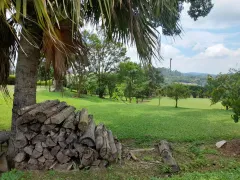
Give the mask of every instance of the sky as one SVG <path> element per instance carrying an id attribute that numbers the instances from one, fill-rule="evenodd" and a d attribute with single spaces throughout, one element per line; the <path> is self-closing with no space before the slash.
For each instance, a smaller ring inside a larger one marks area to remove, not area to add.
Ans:
<path id="1" fill-rule="evenodd" d="M 197 72 L 213 74 L 223 73 L 227 73 L 230 68 L 240 69 L 240 0 L 213 0 L 214 6 L 212 10 L 208 16 L 204 18 L 201 18 L 195 21 L 188 16 L 187 12 L 189 8 L 188 4 L 184 4 L 184 9 L 181 15 L 181 23 L 183 30 L 181 37 L 170 37 L 162 36 L 161 54 L 164 59 L 160 62 L 155 63 L 155 66 L 169 68 L 169 59 L 172 58 L 172 69 L 182 72 Z M 136 47 L 128 47 L 127 55 L 134 61 L 138 61 Z"/>

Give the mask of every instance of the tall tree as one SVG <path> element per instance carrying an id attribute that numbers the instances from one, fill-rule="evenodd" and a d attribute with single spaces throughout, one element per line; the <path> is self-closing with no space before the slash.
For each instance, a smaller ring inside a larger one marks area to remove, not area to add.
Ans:
<path id="1" fill-rule="evenodd" d="M 232 81 L 230 80 L 232 75 L 230 74 L 219 74 L 218 76 L 214 78 L 211 76 L 209 76 L 207 82 L 207 86 L 208 92 L 211 98 L 211 104 L 215 104 L 219 102 L 221 102 L 224 107 L 226 107 L 226 110 L 228 110 L 230 106 L 231 108 L 231 103 L 229 91 L 229 83 Z"/>
<path id="2" fill-rule="evenodd" d="M 18 58 L 16 68 L 16 78 L 14 92 L 14 97 L 12 115 L 12 130 L 15 131 L 16 126 L 15 124 L 17 115 L 16 111 L 20 108 L 26 106 L 31 105 L 36 103 L 36 93 L 37 71 L 39 62 L 41 57 L 40 52 L 40 47 L 42 40 L 42 35 L 43 31 L 40 27 L 35 25 L 33 21 L 26 18 L 22 24 L 22 34 L 20 40 L 20 47 L 18 53 Z M 34 10 L 34 3 L 27 3 L 27 9 L 29 9 L 29 13 L 35 22 L 37 20 L 37 16 Z"/>
<path id="3" fill-rule="evenodd" d="M 118 71 L 120 82 L 124 82 L 126 84 L 125 93 L 125 97 L 127 97 L 128 98 L 130 103 L 132 102 L 132 98 L 137 95 L 139 98 L 139 94 L 141 90 L 142 92 L 142 88 L 139 84 L 143 82 L 145 82 L 144 81 L 143 77 L 146 78 L 143 75 L 144 71 L 143 70 L 140 66 L 139 64 L 129 61 L 125 62 L 120 63 L 119 67 L 119 71 Z"/>
<path id="4" fill-rule="evenodd" d="M 160 107 L 161 99 L 165 94 L 165 88 L 163 87 L 158 87 L 160 88 L 156 89 L 156 94 L 158 97 L 158 104 Z"/>
<path id="5" fill-rule="evenodd" d="M 91 34 L 86 31 L 83 33 L 84 37 L 85 41 L 86 41 L 89 48 L 89 54 L 88 58 L 90 63 L 90 67 L 89 68 L 90 72 L 94 72 L 97 76 L 98 82 L 98 94 L 100 98 L 103 98 L 107 83 L 111 77 L 110 73 L 116 72 L 118 66 L 120 62 L 125 61 L 129 58 L 126 57 L 126 48 L 121 43 L 107 40 L 107 39 L 96 34 Z M 109 82 L 108 85 L 110 85 Z"/>
<path id="6" fill-rule="evenodd" d="M 220 74 L 214 78 L 214 77 L 209 76 L 208 78 L 208 82 L 207 87 L 211 98 L 211 102 L 214 104 L 218 102 L 221 102 L 223 106 L 225 106 L 227 110 L 230 106 L 231 107 L 234 114 L 232 115 L 232 119 L 236 122 L 240 121 L 239 120 L 240 114 L 240 72 L 239 70 L 231 69 L 228 74 Z"/>
<path id="7" fill-rule="evenodd" d="M 164 82 L 164 78 L 160 70 L 160 69 L 153 67 L 155 66 L 152 66 L 145 68 L 145 73 L 147 77 L 148 81 L 147 91 L 147 95 L 148 97 L 153 95 L 154 94 L 155 94 L 157 89 L 161 89 L 161 87 Z"/>

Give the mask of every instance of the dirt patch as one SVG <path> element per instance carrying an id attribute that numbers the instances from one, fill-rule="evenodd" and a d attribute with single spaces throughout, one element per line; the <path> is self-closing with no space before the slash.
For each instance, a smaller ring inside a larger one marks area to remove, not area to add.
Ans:
<path id="1" fill-rule="evenodd" d="M 240 156 L 240 139 L 237 139 L 229 141 L 222 147 L 221 148 L 222 153 L 223 153 L 230 156 Z"/>

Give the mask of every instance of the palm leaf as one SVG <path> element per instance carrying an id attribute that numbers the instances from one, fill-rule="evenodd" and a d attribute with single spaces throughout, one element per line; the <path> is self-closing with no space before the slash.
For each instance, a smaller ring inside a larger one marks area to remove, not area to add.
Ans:
<path id="1" fill-rule="evenodd" d="M 4 95 L 10 96 L 6 87 L 9 74 L 10 67 L 10 63 L 12 63 L 12 65 L 15 58 L 17 49 L 18 49 L 17 43 L 15 39 L 15 37 L 13 33 L 11 33 L 15 30 L 10 28 L 12 27 L 10 26 L 12 23 L 9 19 L 8 23 L 1 15 L 0 18 L 0 31 L 3 33 L 0 33 L 0 55 L 1 53 L 0 60 L 0 65 L 1 63 L 0 70 L 0 75 L 1 73 L 0 80 L 0 89 L 3 93 L 4 97 L 7 97 Z"/>
<path id="2" fill-rule="evenodd" d="M 7 19 L 6 10 L 11 11 L 12 15 L 15 13 L 13 17 L 14 21 L 21 24 L 24 30 L 24 18 L 34 22 L 43 30 L 43 51 L 46 57 L 48 68 L 51 64 L 55 67 L 56 75 L 60 76 L 67 67 L 68 56 L 73 53 L 78 53 L 82 58 L 86 58 L 86 49 L 80 35 L 79 30 L 85 21 L 94 25 L 98 25 L 101 24 L 103 30 L 109 38 L 124 43 L 136 45 L 139 56 L 142 61 L 146 63 L 150 63 L 153 56 L 158 57 L 155 51 L 159 46 L 158 44 L 160 35 L 156 28 L 161 25 L 164 31 L 170 35 L 178 34 L 181 29 L 178 23 L 181 6 L 183 1 L 179 0 L 109 0 L 51 0 L 33 0 L 29 1 L 25 0 L 0 0 L 0 14 L 5 20 Z M 64 28 L 61 22 L 68 22 L 68 25 Z M 4 76 L 6 79 L 7 73 L 7 69 Z"/>

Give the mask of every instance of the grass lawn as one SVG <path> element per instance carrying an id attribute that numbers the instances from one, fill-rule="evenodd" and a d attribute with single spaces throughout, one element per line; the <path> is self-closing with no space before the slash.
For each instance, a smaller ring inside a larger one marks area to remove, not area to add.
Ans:
<path id="1" fill-rule="evenodd" d="M 134 103 L 130 104 L 119 101 L 115 101 L 107 99 L 100 99 L 96 97 L 92 97 L 86 96 L 79 99 L 74 97 L 73 93 L 65 92 L 64 97 L 59 93 L 49 92 L 43 88 L 38 88 L 37 101 L 39 102 L 50 99 L 58 99 L 76 107 L 76 109 L 87 108 L 94 117 L 97 123 L 103 122 L 124 144 L 130 147 L 148 147 L 161 140 L 166 139 L 174 143 L 175 155 L 182 169 L 182 174 L 173 178 L 175 179 L 228 179 L 227 177 L 233 177 L 231 179 L 239 179 L 239 171 L 240 161 L 235 158 L 224 157 L 216 151 L 214 146 L 215 142 L 224 139 L 240 138 L 240 124 L 235 124 L 231 118 L 231 111 L 225 111 L 221 104 L 210 106 L 210 99 L 195 99 L 191 98 L 179 101 L 179 108 L 174 108 L 175 101 L 168 98 L 161 98 L 161 106 L 158 106 L 158 99 L 152 99 L 139 104 Z M 156 173 L 163 171 L 162 167 L 153 169 L 152 172 L 147 172 L 134 168 L 130 166 L 126 169 L 116 166 L 110 168 L 100 176 L 98 172 L 93 172 L 90 177 L 88 171 L 75 174 L 49 172 L 39 175 L 34 172 L 26 175 L 33 176 L 35 180 L 40 179 L 76 179 L 80 176 L 92 179 L 157 179 Z M 6 103 L 0 96 L 0 129 L 10 129 L 10 125 L 12 102 Z M 193 172 L 198 171 L 204 172 L 209 170 L 212 172 L 202 173 Z M 147 160 L 152 158 L 146 156 L 141 158 Z M 13 92 L 13 87 L 10 87 L 10 91 Z M 213 165 L 212 161 L 218 165 Z"/>
<path id="2" fill-rule="evenodd" d="M 37 101 L 39 102 L 50 99 L 60 99 L 61 101 L 65 101 L 69 104 L 75 106 L 78 110 L 84 107 L 88 109 L 90 113 L 94 115 L 96 123 L 103 122 L 121 139 L 135 139 L 136 143 L 141 144 L 150 143 L 162 139 L 166 139 L 175 142 L 207 141 L 236 138 L 240 136 L 240 124 L 235 124 L 231 118 L 231 111 L 225 111 L 220 104 L 210 106 L 210 101 L 207 99 L 187 99 L 179 101 L 179 108 L 174 108 L 174 100 L 167 98 L 163 98 L 161 101 L 161 106 L 158 106 L 158 99 L 154 99 L 141 104 L 127 104 L 123 102 L 112 101 L 107 99 L 100 99 L 96 97 L 92 97 L 74 98 L 72 94 L 66 92 L 62 99 L 61 93 L 57 93 L 49 92 L 43 88 L 38 90 L 37 97 Z M 2 97 L 0 100 L 0 129 L 10 129 L 11 109 L 12 107 L 11 103 L 6 104 Z"/>

